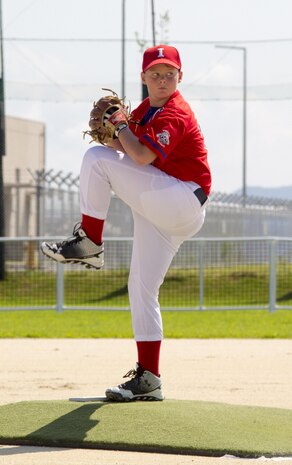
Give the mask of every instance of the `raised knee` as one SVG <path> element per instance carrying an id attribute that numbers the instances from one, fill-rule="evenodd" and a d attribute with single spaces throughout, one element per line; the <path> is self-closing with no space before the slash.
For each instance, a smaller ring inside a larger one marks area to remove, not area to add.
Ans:
<path id="1" fill-rule="evenodd" d="M 108 159 L 112 156 L 116 155 L 116 152 L 112 149 L 108 147 L 100 145 L 95 145 L 97 146 L 90 147 L 85 153 L 83 159 L 86 163 L 93 163 L 99 160 Z"/>

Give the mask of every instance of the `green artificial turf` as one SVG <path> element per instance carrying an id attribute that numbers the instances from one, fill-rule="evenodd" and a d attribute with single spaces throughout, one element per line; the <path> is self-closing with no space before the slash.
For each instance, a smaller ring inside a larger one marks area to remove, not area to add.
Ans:
<path id="1" fill-rule="evenodd" d="M 39 401 L 23 402 L 0 406 L 0 443 L 68 447 L 96 448 L 121 450 L 159 452 L 181 454 L 218 456 L 228 454 L 244 457 L 273 456 L 292 455 L 292 410 L 242 406 L 207 402 L 167 400 L 163 402 L 109 403 L 96 402 L 80 404 L 67 401 Z"/>

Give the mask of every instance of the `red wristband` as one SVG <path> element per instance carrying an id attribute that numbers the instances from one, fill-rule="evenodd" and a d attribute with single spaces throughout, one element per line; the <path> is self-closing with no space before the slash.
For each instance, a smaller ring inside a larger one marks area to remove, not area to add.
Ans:
<path id="1" fill-rule="evenodd" d="M 122 123 L 126 123 L 127 125 L 127 119 L 122 109 L 119 109 L 113 113 L 108 119 L 109 122 L 116 127 Z"/>

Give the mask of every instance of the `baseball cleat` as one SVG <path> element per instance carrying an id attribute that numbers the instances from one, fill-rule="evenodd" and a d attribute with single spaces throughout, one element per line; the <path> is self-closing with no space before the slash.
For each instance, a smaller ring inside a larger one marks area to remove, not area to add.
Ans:
<path id="1" fill-rule="evenodd" d="M 104 263 L 104 249 L 103 242 L 101 245 L 97 245 L 88 238 L 80 223 L 75 225 L 72 236 L 62 242 L 54 243 L 43 242 L 41 245 L 41 250 L 43 254 L 57 262 L 65 264 L 66 263 L 79 263 L 86 266 L 88 268 L 100 269 Z"/>
<path id="2" fill-rule="evenodd" d="M 108 400 L 120 402 L 135 401 L 162 401 L 164 398 L 162 391 L 161 379 L 149 371 L 145 370 L 137 363 L 136 370 L 132 369 L 123 378 L 130 377 L 132 378 L 130 380 L 115 387 L 111 387 L 106 390 L 105 394 Z"/>

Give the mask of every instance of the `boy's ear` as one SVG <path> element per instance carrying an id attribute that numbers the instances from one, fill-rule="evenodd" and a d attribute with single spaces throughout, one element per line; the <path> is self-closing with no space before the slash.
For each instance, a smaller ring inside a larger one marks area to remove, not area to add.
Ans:
<path id="1" fill-rule="evenodd" d="M 141 72 L 141 79 L 142 83 L 146 84 L 145 83 L 145 73 L 143 72 Z"/>

